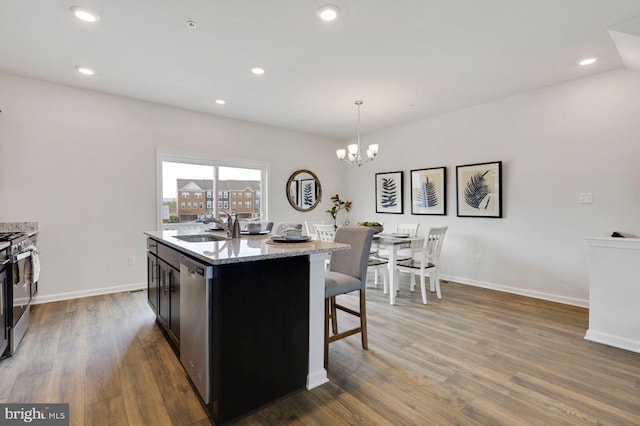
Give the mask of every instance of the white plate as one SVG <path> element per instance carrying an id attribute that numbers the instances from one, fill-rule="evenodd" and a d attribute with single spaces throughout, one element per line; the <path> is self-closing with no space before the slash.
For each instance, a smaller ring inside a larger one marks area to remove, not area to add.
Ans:
<path id="1" fill-rule="evenodd" d="M 271 231 L 263 230 L 256 233 L 252 233 L 248 231 L 241 231 L 240 233 L 243 235 L 262 235 L 267 234 Z"/>
<path id="2" fill-rule="evenodd" d="M 407 238 L 411 235 L 410 234 L 404 233 L 392 233 L 391 235 L 392 237 L 401 238 Z"/>
<path id="3" fill-rule="evenodd" d="M 277 235 L 278 236 L 273 236 L 272 235 L 271 240 L 277 242 L 291 243 L 302 242 L 306 242 L 311 240 L 311 237 L 307 236 L 303 236 L 294 238 Z"/>

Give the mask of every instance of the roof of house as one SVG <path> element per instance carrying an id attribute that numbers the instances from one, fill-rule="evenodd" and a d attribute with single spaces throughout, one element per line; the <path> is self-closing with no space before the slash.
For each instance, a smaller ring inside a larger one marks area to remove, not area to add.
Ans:
<path id="1" fill-rule="evenodd" d="M 248 189 L 254 191 L 258 191 L 261 189 L 261 185 L 260 181 L 246 180 L 220 180 L 218 183 L 218 190 L 235 191 L 242 191 Z M 177 179 L 177 187 L 179 191 L 209 191 L 213 190 L 213 180 L 201 179 Z"/>

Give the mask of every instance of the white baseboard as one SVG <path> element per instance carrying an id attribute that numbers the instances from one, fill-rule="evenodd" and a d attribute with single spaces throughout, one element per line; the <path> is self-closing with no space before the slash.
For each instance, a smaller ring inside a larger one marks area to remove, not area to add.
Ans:
<path id="1" fill-rule="evenodd" d="M 579 307 L 588 308 L 590 302 L 586 299 L 579 299 L 531 290 L 486 282 L 478 281 L 465 278 L 439 274 L 442 280 L 454 282 L 498 291 L 530 297 Z"/>
<path id="2" fill-rule="evenodd" d="M 124 285 L 94 289 L 72 292 L 60 293 L 49 295 L 39 295 L 34 298 L 32 302 L 34 304 L 38 304 L 73 299 L 93 296 L 107 294 L 145 289 L 147 288 L 147 282 L 143 282 L 139 283 L 133 283 Z"/>
<path id="3" fill-rule="evenodd" d="M 306 386 L 308 390 L 310 390 L 323 384 L 329 382 L 326 371 L 323 367 L 322 369 L 314 372 L 310 372 L 307 377 L 307 382 Z"/>
<path id="4" fill-rule="evenodd" d="M 640 341 L 614 335 L 589 329 L 586 333 L 584 338 L 587 340 L 635 352 L 640 353 Z"/>

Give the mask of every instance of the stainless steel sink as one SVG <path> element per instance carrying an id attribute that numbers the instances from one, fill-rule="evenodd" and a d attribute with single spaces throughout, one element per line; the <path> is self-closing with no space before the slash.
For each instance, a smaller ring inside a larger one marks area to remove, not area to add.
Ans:
<path id="1" fill-rule="evenodd" d="M 209 234 L 193 234 L 191 235 L 180 235 L 173 237 L 187 242 L 201 242 L 222 241 L 226 241 L 229 239 L 226 237 Z"/>

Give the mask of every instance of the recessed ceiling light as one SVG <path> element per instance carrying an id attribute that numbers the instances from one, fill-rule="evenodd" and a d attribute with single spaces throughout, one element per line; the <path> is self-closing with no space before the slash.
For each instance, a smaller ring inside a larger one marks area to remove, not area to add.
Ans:
<path id="1" fill-rule="evenodd" d="M 191 29 L 195 29 L 197 26 L 196 22 L 192 21 L 193 20 L 188 20 L 187 22 L 186 20 L 186 25 Z"/>
<path id="2" fill-rule="evenodd" d="M 587 66 L 592 64 L 596 62 L 597 60 L 597 58 L 586 58 L 588 59 L 581 60 L 579 63 L 579 65 L 583 66 Z"/>
<path id="3" fill-rule="evenodd" d="M 97 22 L 100 18 L 98 15 L 85 9 L 78 6 L 72 6 L 70 9 L 77 18 L 85 22 L 93 23 Z"/>
<path id="4" fill-rule="evenodd" d="M 90 76 L 95 75 L 96 71 L 94 69 L 86 67 L 80 66 L 76 66 L 77 71 L 82 74 L 85 75 Z"/>
<path id="5" fill-rule="evenodd" d="M 330 22 L 335 20 L 337 18 L 339 10 L 337 6 L 331 4 L 327 4 L 318 8 L 317 13 L 321 20 Z"/>
<path id="6" fill-rule="evenodd" d="M 216 98 L 215 103 L 219 105 L 223 105 L 226 104 L 226 101 L 222 99 L 217 99 Z"/>
<path id="7" fill-rule="evenodd" d="M 263 68 L 255 66 L 257 67 L 251 67 L 251 72 L 257 75 L 262 75 L 266 72 L 265 71 Z"/>

